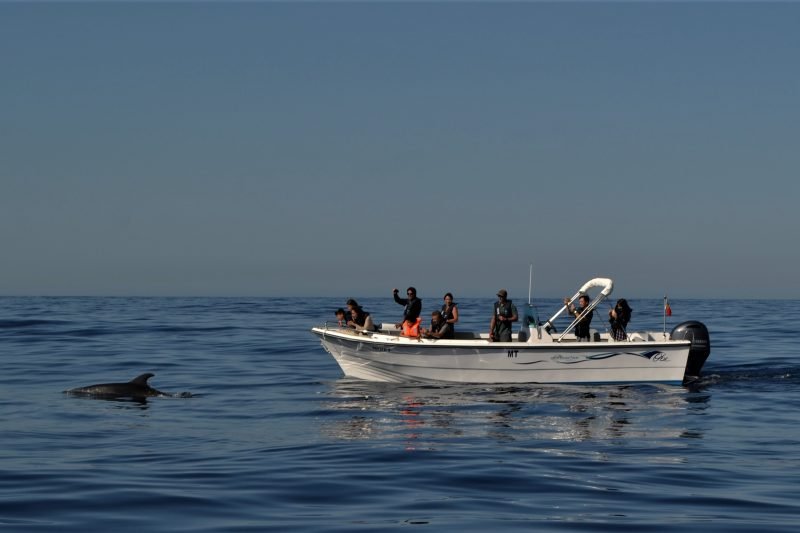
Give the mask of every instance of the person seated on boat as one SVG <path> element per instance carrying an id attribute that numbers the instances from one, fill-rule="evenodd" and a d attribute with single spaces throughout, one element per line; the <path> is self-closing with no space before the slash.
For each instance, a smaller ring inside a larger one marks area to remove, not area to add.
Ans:
<path id="1" fill-rule="evenodd" d="M 449 292 L 444 295 L 444 302 L 441 309 L 441 314 L 445 322 L 449 324 L 454 332 L 454 327 L 459 318 L 459 314 L 457 304 L 453 302 L 453 294 Z"/>
<path id="2" fill-rule="evenodd" d="M 341 327 L 346 327 L 347 325 L 347 320 L 345 311 L 341 308 L 339 308 L 335 311 L 335 315 L 337 319 L 338 325 Z"/>
<path id="3" fill-rule="evenodd" d="M 351 316 L 347 323 L 347 326 L 360 331 L 376 331 L 378 330 L 373 321 L 369 313 L 365 312 L 361 306 L 353 299 L 349 299 L 346 304 L 350 310 Z"/>
<path id="4" fill-rule="evenodd" d="M 626 328 L 631 318 L 632 311 L 626 299 L 618 299 L 614 308 L 609 310 L 609 322 L 611 326 L 611 336 L 613 340 L 619 341 L 623 341 L 627 339 Z"/>
<path id="5" fill-rule="evenodd" d="M 574 330 L 576 337 L 579 342 L 590 342 L 590 325 L 593 315 L 593 310 L 587 313 L 583 317 L 575 326 Z M 580 307 L 576 308 L 567 298 L 564 299 L 564 303 L 570 315 L 578 318 L 589 305 L 591 301 L 587 294 L 583 294 L 579 296 Z"/>
<path id="6" fill-rule="evenodd" d="M 507 299 L 507 292 L 504 288 L 497 292 L 498 301 L 494 303 L 493 315 L 490 324 L 490 341 L 507 342 L 511 342 L 512 338 L 512 323 L 518 321 L 518 315 L 517 310 L 512 301 Z"/>
<path id="7" fill-rule="evenodd" d="M 393 289 L 393 294 L 395 302 L 401 305 L 404 305 L 403 317 L 400 323 L 396 324 L 398 328 L 402 327 L 403 323 L 407 321 L 412 324 L 420 317 L 422 305 L 422 301 L 417 298 L 415 287 L 409 287 L 407 290 L 407 298 L 403 299 L 398 296 L 399 291 L 397 288 Z"/>
<path id="8" fill-rule="evenodd" d="M 361 308 L 360 307 L 359 303 L 354 299 L 351 298 L 346 301 L 346 305 L 348 309 L 346 312 L 351 313 L 353 309 L 357 308 Z"/>
<path id="9" fill-rule="evenodd" d="M 402 336 L 413 338 L 420 338 L 420 333 L 421 317 L 417 317 L 414 321 L 406 320 L 402 322 L 401 326 Z"/>
<path id="10" fill-rule="evenodd" d="M 452 324 L 448 323 L 440 311 L 432 311 L 431 325 L 430 329 L 424 328 L 421 329 L 421 335 L 427 338 L 448 339 L 454 339 L 454 332 Z"/>

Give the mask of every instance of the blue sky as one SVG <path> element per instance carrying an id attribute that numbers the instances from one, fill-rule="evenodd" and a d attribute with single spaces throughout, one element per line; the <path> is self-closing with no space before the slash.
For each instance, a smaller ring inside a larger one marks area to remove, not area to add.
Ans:
<path id="1" fill-rule="evenodd" d="M 800 68 L 800 4 L 712 3 L 244 3 L 0 4 L 0 246 L 0 295 L 390 295 L 391 288 L 415 285 L 423 295 L 483 296 L 505 287 L 519 298 L 527 294 L 528 264 L 534 262 L 534 294 L 551 297 L 570 294 L 589 277 L 614 277 L 619 297 L 799 297 L 796 205 L 800 164 Z"/>

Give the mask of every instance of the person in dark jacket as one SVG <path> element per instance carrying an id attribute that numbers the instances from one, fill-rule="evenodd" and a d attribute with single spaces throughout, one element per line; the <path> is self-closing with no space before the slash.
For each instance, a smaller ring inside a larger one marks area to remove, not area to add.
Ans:
<path id="1" fill-rule="evenodd" d="M 626 299 L 619 299 L 613 309 L 609 310 L 609 322 L 611 326 L 611 336 L 613 340 L 620 341 L 624 341 L 627 337 L 626 328 L 631 318 L 632 311 Z"/>
<path id="2" fill-rule="evenodd" d="M 398 329 L 402 327 L 403 322 L 409 322 L 410 324 L 414 324 L 420 316 L 422 307 L 422 301 L 417 298 L 416 288 L 410 286 L 407 290 L 407 298 L 403 299 L 398 296 L 399 291 L 397 288 L 393 289 L 393 294 L 395 302 L 401 305 L 404 305 L 403 318 L 401 322 L 397 324 Z"/>

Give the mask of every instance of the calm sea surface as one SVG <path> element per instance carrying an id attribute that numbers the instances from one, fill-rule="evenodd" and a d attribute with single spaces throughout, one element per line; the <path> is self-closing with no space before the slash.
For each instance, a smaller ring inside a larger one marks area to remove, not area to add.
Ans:
<path id="1" fill-rule="evenodd" d="M 691 388 L 663 386 L 424 386 L 375 384 L 346 379 L 308 329 L 329 319 L 345 299 L 105 298 L 6 298 L 0 298 L 0 529 L 8 531 L 368 531 L 404 528 L 433 531 L 796 531 L 800 522 L 800 330 L 800 301 L 673 300 L 667 329 L 684 320 L 701 319 L 711 331 L 712 350 L 701 385 Z M 144 403 L 80 398 L 62 394 L 65 389 L 96 383 L 125 381 L 147 371 L 155 373 L 150 385 L 167 392 L 192 392 L 192 398 L 153 398 Z M 493 299 L 460 301 L 461 329 L 487 328 Z M 661 300 L 632 300 L 634 329 L 662 329 Z M 388 298 L 361 301 L 379 322 L 397 320 L 402 310 Z M 554 312 L 557 300 L 538 301 L 543 316 Z M 424 300 L 428 312 L 441 302 Z"/>

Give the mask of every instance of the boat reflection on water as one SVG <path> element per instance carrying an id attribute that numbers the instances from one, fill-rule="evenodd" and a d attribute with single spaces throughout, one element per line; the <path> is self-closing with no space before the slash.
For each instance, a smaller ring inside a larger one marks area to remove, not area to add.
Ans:
<path id="1" fill-rule="evenodd" d="M 548 449 L 555 453 L 570 453 L 558 443 L 590 442 L 635 443 L 640 440 L 650 447 L 686 445 L 685 439 L 702 438 L 702 430 L 693 427 L 692 416 L 708 408 L 710 395 L 702 391 L 654 385 L 612 386 L 580 386 L 532 385 L 528 386 L 446 385 L 442 386 L 375 383 L 345 378 L 332 383 L 325 406 L 331 415 L 321 428 L 330 439 L 365 440 L 388 446 L 402 446 L 410 450 L 444 450 L 474 443 L 479 438 L 524 448 L 534 446 L 540 451 Z M 659 461 L 658 453 L 653 453 L 649 459 Z"/>

